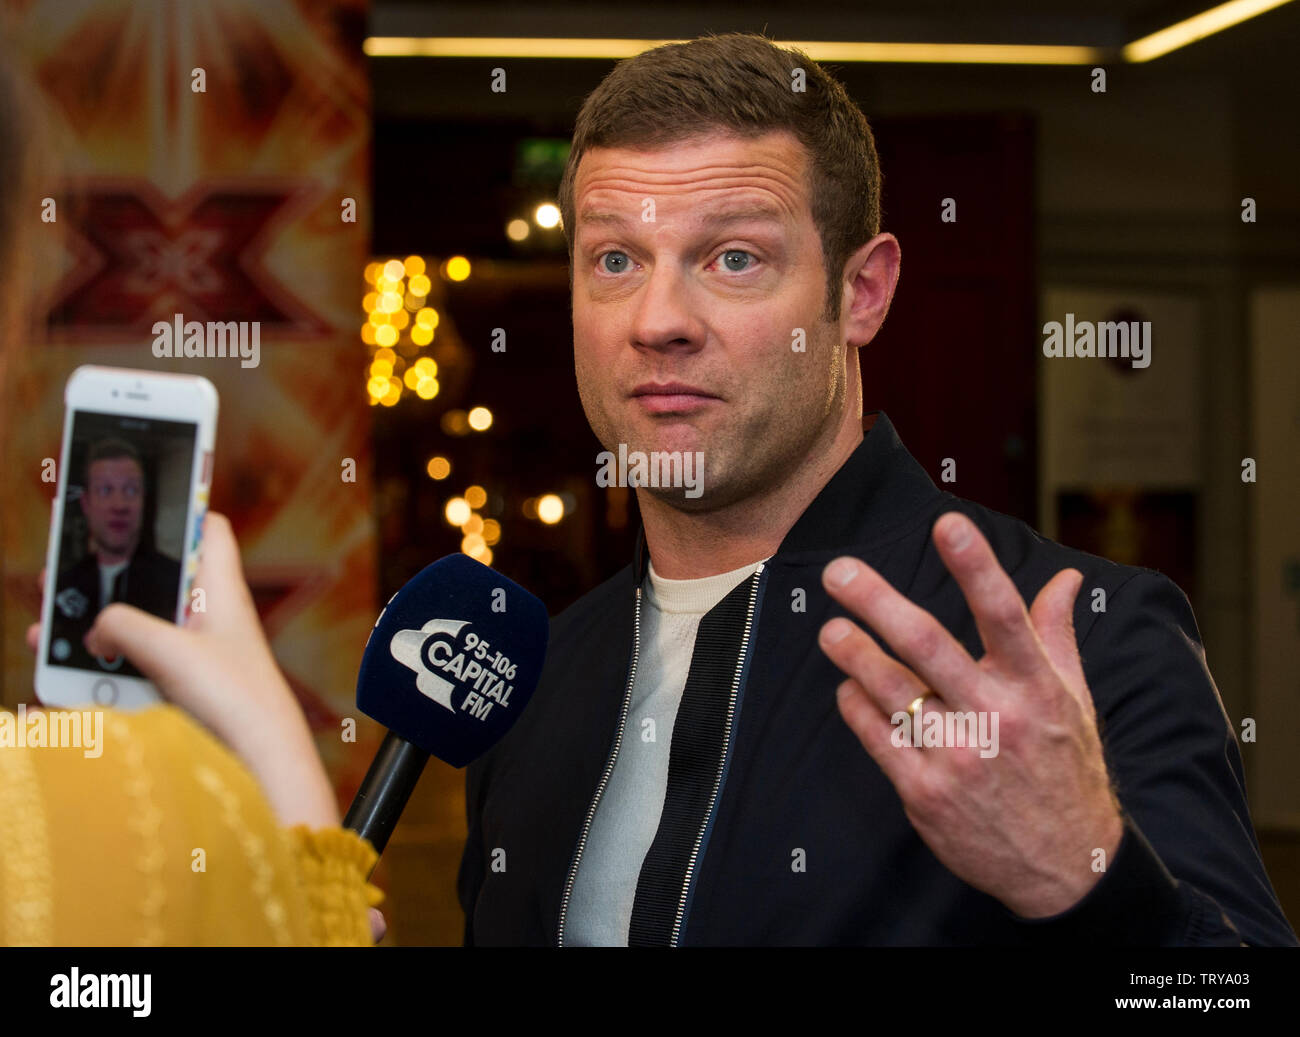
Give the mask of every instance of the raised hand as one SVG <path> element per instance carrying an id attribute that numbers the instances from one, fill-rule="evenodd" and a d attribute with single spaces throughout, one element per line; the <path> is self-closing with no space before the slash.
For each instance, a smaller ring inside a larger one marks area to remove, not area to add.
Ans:
<path id="1" fill-rule="evenodd" d="M 1092 697 L 1084 678 L 1073 627 L 1073 604 L 1083 578 L 1076 569 L 1061 570 L 1041 589 L 1029 611 L 983 535 L 966 516 L 950 511 L 935 523 L 933 534 L 941 558 L 962 590 L 986 650 L 977 662 L 936 618 L 907 599 L 874 570 L 855 558 L 838 558 L 825 569 L 822 580 L 831 596 L 886 640 L 902 662 L 892 659 L 869 634 L 847 618 L 832 619 L 820 631 L 821 649 L 849 677 L 837 689 L 840 714 L 893 784 L 916 831 L 945 866 L 968 883 L 992 895 L 1022 918 L 1049 917 L 1069 909 L 1087 894 L 1119 847 L 1124 827 L 1104 762 Z M 915 734 L 931 711 L 968 713 L 998 733 L 995 756 L 979 745 L 916 747 L 896 744 L 898 729 L 906 724 Z"/>

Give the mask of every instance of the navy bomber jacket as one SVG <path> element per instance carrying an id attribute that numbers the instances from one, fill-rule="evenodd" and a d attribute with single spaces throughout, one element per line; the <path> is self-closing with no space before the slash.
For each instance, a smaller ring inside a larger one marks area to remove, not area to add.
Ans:
<path id="1" fill-rule="evenodd" d="M 1157 572 L 1113 563 L 1048 541 L 1019 521 L 939 490 L 903 446 L 887 417 L 881 412 L 861 443 L 790 530 L 774 556 L 702 618 L 673 735 L 663 813 L 638 879 L 629 939 L 631 945 L 995 945 L 1085 943 L 1108 945 L 1297 945 L 1264 869 L 1247 807 L 1239 746 L 1207 666 L 1193 615 L 1181 590 Z M 978 524 L 1027 603 L 1063 567 L 1085 573 L 1073 617 L 1084 669 L 1096 706 L 1107 763 L 1124 813 L 1124 837 L 1106 872 L 1080 903 L 1053 919 L 1025 920 L 946 870 L 914 831 L 891 784 L 838 714 L 834 693 L 843 676 L 816 644 L 821 625 L 844 611 L 822 589 L 821 570 L 841 553 L 857 556 L 939 619 L 976 659 L 983 653 L 973 618 L 932 544 L 931 525 L 947 510 L 960 510 Z M 633 563 L 555 618 L 544 672 L 531 703 L 505 738 L 466 772 L 468 835 L 458 881 L 467 945 L 563 945 L 565 915 L 588 827 L 622 741 L 638 730 L 626 713 L 639 650 L 641 587 L 647 562 L 643 535 Z M 1106 611 L 1092 612 L 1092 589 L 1105 589 Z M 798 589 L 806 594 L 806 611 L 794 609 Z M 806 870 L 791 868 L 801 848 Z"/>

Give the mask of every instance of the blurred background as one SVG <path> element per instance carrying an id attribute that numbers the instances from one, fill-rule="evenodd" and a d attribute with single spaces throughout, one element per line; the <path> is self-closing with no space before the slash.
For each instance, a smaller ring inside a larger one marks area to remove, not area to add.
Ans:
<path id="1" fill-rule="evenodd" d="M 1300 141 L 1297 126 L 1300 3 L 1166 3 L 1159 0 L 973 0 L 953 10 L 941 0 L 779 4 L 422 3 L 415 0 L 211 0 L 205 3 L 3 0 L 9 45 L 45 98 L 62 172 L 48 187 L 60 215 L 32 260 L 42 332 L 22 350 L 4 468 L 4 704 L 34 701 L 22 630 L 36 618 L 51 496 L 41 459 L 59 456 L 63 381 L 82 362 L 205 374 L 222 394 L 212 506 L 232 517 L 262 616 L 346 805 L 370 761 L 379 733 L 364 719 L 355 743 L 341 740 L 363 644 L 381 603 L 431 560 L 463 550 L 534 590 L 554 614 L 629 562 L 639 519 L 629 491 L 594 486 L 596 452 L 574 385 L 566 253 L 554 201 L 578 106 L 622 55 L 707 32 L 752 31 L 803 47 L 843 82 L 873 124 L 884 173 L 883 227 L 901 240 L 904 272 L 885 329 L 861 355 L 866 409 L 886 410 L 908 448 L 944 488 L 1020 518 L 1069 545 L 1169 574 L 1190 596 L 1227 714 L 1238 731 L 1256 722 L 1244 749 L 1251 805 L 1270 875 L 1292 921 L 1300 917 Z M 458 944 L 463 928 L 454 882 L 464 836 L 463 772 L 432 761 L 376 876 L 388 892 L 389 944 Z M 155 360 L 150 326 L 178 311 L 193 319 L 262 321 L 262 363 L 254 370 L 221 359 Z M 1075 321 L 1151 321 L 1152 363 L 1043 358 L 1043 324 Z"/>

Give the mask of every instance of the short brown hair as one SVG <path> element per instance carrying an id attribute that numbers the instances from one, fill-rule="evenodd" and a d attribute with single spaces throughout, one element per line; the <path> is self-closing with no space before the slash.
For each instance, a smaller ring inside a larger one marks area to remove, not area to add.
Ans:
<path id="1" fill-rule="evenodd" d="M 572 268 L 575 221 L 575 179 L 580 159 L 589 149 L 607 147 L 662 147 L 722 130 L 751 138 L 782 129 L 792 133 L 808 152 L 811 184 L 807 184 L 813 220 L 818 229 L 827 281 L 826 320 L 836 319 L 841 302 L 841 279 L 844 265 L 855 250 L 879 233 L 881 176 L 874 139 L 866 117 L 837 80 L 797 49 L 780 47 L 758 34 L 732 33 L 661 46 L 620 62 L 583 103 L 576 121 L 572 145 L 560 185 L 559 204 Z M 797 70 L 802 70 L 803 91 L 795 89 Z"/>
<path id="2" fill-rule="evenodd" d="M 143 469 L 143 462 L 139 453 L 133 445 L 119 438 L 107 438 L 96 441 L 90 448 L 87 455 L 87 468 L 96 461 L 126 458 L 132 460 Z"/>

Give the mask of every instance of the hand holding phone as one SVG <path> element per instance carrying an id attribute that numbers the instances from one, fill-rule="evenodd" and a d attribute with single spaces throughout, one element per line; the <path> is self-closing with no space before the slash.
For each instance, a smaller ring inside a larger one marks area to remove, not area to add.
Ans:
<path id="1" fill-rule="evenodd" d="M 258 780 L 283 824 L 339 825 L 338 808 L 303 713 L 273 657 L 242 570 L 238 546 L 226 517 L 206 512 L 217 407 L 215 388 L 203 378 L 99 367 L 81 367 L 69 378 L 63 452 L 48 551 L 41 625 L 35 630 L 38 698 L 47 705 L 141 707 L 167 700 L 186 710 L 239 755 Z M 203 590 L 203 610 L 188 609 L 193 586 Z"/>
<path id="2" fill-rule="evenodd" d="M 226 516 L 209 511 L 204 520 L 203 552 L 196 577 L 197 584 L 212 591 L 213 608 L 189 616 L 181 628 L 121 602 L 110 605 L 98 615 L 88 636 L 93 652 L 129 658 L 169 700 L 200 721 L 240 757 L 259 782 L 283 825 L 305 824 L 317 828 L 340 824 L 337 804 L 300 707 L 273 659 L 242 571 L 238 546 Z M 42 628 L 34 623 L 27 632 L 28 648 L 39 651 Z"/>
<path id="3" fill-rule="evenodd" d="M 204 589 L 208 604 L 205 612 L 191 614 L 181 628 L 126 604 L 111 604 L 101 611 L 87 637 L 91 651 L 101 655 L 121 655 L 133 662 L 168 699 L 190 713 L 240 756 L 259 781 L 283 825 L 307 824 L 315 828 L 340 824 L 337 804 L 299 704 L 273 657 L 242 570 L 238 546 L 227 518 L 209 511 L 205 521 L 203 551 L 196 582 Z"/>
<path id="4" fill-rule="evenodd" d="M 135 709 L 159 701 L 158 693 L 141 671 L 123 656 L 95 653 L 84 640 L 103 607 L 119 601 L 176 624 L 185 617 L 197 564 L 199 536 L 210 484 L 217 409 L 216 388 L 205 378 L 85 365 L 72 373 L 65 390 L 66 412 L 58 485 L 48 548 L 35 690 L 43 704 L 70 707 L 95 704 Z"/>

